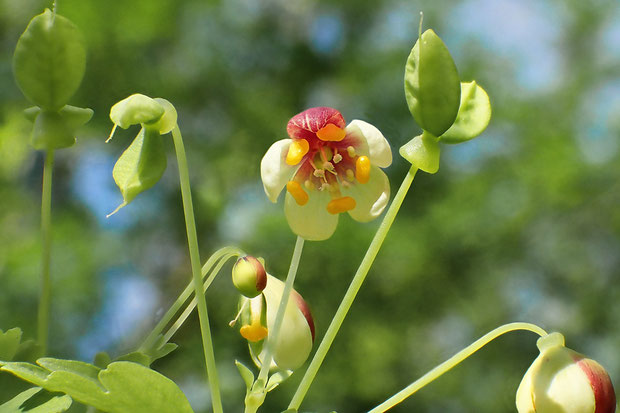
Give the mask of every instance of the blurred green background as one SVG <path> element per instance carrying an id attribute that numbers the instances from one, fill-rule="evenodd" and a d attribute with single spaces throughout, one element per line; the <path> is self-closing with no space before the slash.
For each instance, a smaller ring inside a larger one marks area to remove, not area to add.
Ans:
<path id="1" fill-rule="evenodd" d="M 111 218 L 104 217 L 122 201 L 111 176 L 113 164 L 138 130 L 119 130 L 110 144 L 103 144 L 112 126 L 108 117 L 110 105 L 135 92 L 168 98 L 177 108 L 189 158 L 202 259 L 220 247 L 233 244 L 267 260 L 267 271 L 283 279 L 296 240 L 285 222 L 281 201 L 275 206 L 263 194 L 258 162 L 272 142 L 286 137 L 287 119 L 310 106 L 333 106 L 349 121 L 358 117 L 377 126 L 391 142 L 395 156 L 399 147 L 420 132 L 407 110 L 403 90 L 404 63 L 417 36 L 419 12 L 424 11 L 424 28 L 433 28 L 450 48 L 463 80 L 475 79 L 489 93 L 493 108 L 492 124 L 480 138 L 457 146 L 443 146 L 440 170 L 436 175 L 419 174 L 355 304 L 304 403 L 302 411 L 347 413 L 368 410 L 489 330 L 508 321 L 528 321 L 565 334 L 568 346 L 602 362 L 617 385 L 620 379 L 620 182 L 620 3 L 616 0 L 448 0 L 426 1 L 384 0 L 140 0 L 120 1 L 58 0 L 58 11 L 83 29 L 89 51 L 86 77 L 72 104 L 95 109 L 93 120 L 80 132 L 77 146 L 57 152 L 53 194 L 53 306 L 50 354 L 89 361 L 102 349 L 116 355 L 134 349 L 191 278 L 172 140 L 166 141 L 170 164 L 161 182 Z M 32 16 L 51 6 L 51 0 L 0 0 L 0 329 L 20 326 L 28 337 L 35 336 L 40 252 L 39 230 L 42 154 L 28 147 L 30 125 L 20 113 L 29 106 L 12 79 L 11 60 L 16 41 Z M 519 380 L 537 353 L 533 333 L 514 333 L 500 339 L 392 411 L 397 412 L 512 412 Z M 379 223 L 359 224 L 343 215 L 336 233 L 329 241 L 306 244 L 295 286 L 311 305 L 320 341 Z M 234 358 L 250 363 L 245 342 L 227 323 L 235 315 L 237 296 L 229 279 L 230 263 L 207 294 L 226 411 L 241 411 L 245 388 L 233 364 Z M 173 339 L 181 348 L 153 365 L 180 385 L 197 412 L 210 412 L 197 319 L 195 314 Z M 269 396 L 262 412 L 279 412 L 287 405 L 302 374 L 301 370 Z M 388 172 L 395 193 L 409 165 L 397 155 Z M 5 385 L 0 401 L 7 400 L 13 388 Z"/>

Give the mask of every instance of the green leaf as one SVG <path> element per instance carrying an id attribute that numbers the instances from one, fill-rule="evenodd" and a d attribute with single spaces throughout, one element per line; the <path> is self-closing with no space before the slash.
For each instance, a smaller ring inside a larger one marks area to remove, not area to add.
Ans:
<path id="1" fill-rule="evenodd" d="M 53 392 L 63 392 L 80 402 L 110 413 L 127 413 L 176 412 L 181 413 L 193 411 L 181 390 L 169 379 L 153 370 L 136 363 L 124 361 L 110 363 L 106 369 L 78 361 L 43 358 L 36 361 L 41 367 L 27 363 L 0 363 L 0 369 L 11 373 L 27 381 Z"/>
<path id="2" fill-rule="evenodd" d="M 34 387 L 20 393 L 12 399 L 0 406 L 0 413 L 60 413 L 66 411 L 71 406 L 72 402 L 71 397 L 67 395 L 61 396 L 55 396 L 33 408 L 29 408 L 25 406 L 26 402 L 27 402 L 43 389 L 40 387 Z"/>
<path id="3" fill-rule="evenodd" d="M 88 122 L 94 113 L 91 109 L 75 107 L 76 106 L 65 105 L 60 111 L 56 112 L 45 110 L 36 111 L 31 108 L 25 112 L 28 118 L 34 117 L 34 126 L 31 138 L 31 144 L 36 149 L 58 149 L 73 146 L 76 141 L 76 132 L 77 128 Z"/>
<path id="4" fill-rule="evenodd" d="M 86 59 L 86 50 L 81 34 L 75 25 L 67 19 L 46 9 L 43 13 L 34 17 L 18 41 L 13 58 L 13 69 L 16 82 L 26 97 L 41 108 L 52 111 L 56 111 L 63 107 L 78 88 L 84 75 Z"/>
<path id="5" fill-rule="evenodd" d="M 19 348 L 22 334 L 21 328 L 12 328 L 3 333 L 0 329 L 0 360 L 12 361 Z"/>
<path id="6" fill-rule="evenodd" d="M 235 363 L 240 374 L 245 383 L 247 388 L 247 392 L 249 393 L 251 389 L 254 382 L 254 375 L 252 371 L 246 366 L 242 363 L 235 359 Z"/>
<path id="7" fill-rule="evenodd" d="M 281 371 L 278 371 L 278 372 L 271 375 L 266 386 L 266 391 L 269 392 L 276 388 L 276 387 L 292 375 L 293 371 L 289 370 L 285 370 Z"/>
<path id="8" fill-rule="evenodd" d="M 407 61 L 405 71 L 405 94 L 409 109 L 416 121 L 422 128 L 436 136 L 442 135 L 452 124 L 455 120 L 459 109 L 460 95 L 461 90 L 459 77 L 456 66 L 444 42 L 430 29 L 423 33 L 412 49 Z"/>
<path id="9" fill-rule="evenodd" d="M 489 98 L 485 90 L 474 81 L 461 83 L 461 101 L 460 106 L 456 120 L 452 126 L 439 138 L 441 142 L 452 144 L 463 142 L 471 139 L 481 134 L 488 125 L 491 117 L 491 107 Z"/>
<path id="10" fill-rule="evenodd" d="M 433 174 L 437 172 L 439 168 L 440 148 L 439 149 L 438 139 L 425 131 L 422 135 L 417 136 L 401 147 L 399 151 L 400 155 L 408 161 L 414 166 L 423 171 Z"/>
<path id="11" fill-rule="evenodd" d="M 145 126 L 140 131 L 130 146 L 125 150 L 116 163 L 113 170 L 113 177 L 123 196 L 123 203 L 114 211 L 109 216 L 115 213 L 121 208 L 127 205 L 140 193 L 150 188 L 157 183 L 163 174 L 166 168 L 167 162 L 162 138 L 157 128 Z"/>

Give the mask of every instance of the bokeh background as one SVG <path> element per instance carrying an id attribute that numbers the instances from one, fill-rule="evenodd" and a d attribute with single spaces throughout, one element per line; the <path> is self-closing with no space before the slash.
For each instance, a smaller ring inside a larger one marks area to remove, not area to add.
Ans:
<path id="1" fill-rule="evenodd" d="M 509 321 L 528 321 L 565 334 L 569 346 L 602 362 L 617 385 L 620 381 L 620 153 L 620 3 L 616 0 L 460 0 L 415 1 L 395 0 L 138 0 L 122 1 L 58 0 L 58 11 L 82 28 L 89 50 L 86 78 L 71 104 L 95 109 L 93 120 L 80 133 L 77 146 L 57 152 L 53 194 L 53 310 L 50 354 L 89 361 L 98 350 L 117 355 L 133 350 L 191 278 L 172 140 L 166 141 L 170 164 L 161 182 L 111 218 L 104 217 L 122 201 L 111 175 L 114 163 L 138 130 L 118 131 L 111 143 L 103 144 L 112 126 L 107 116 L 113 103 L 135 92 L 164 97 L 175 104 L 188 151 L 202 259 L 224 245 L 235 245 L 266 260 L 269 273 L 285 277 L 295 240 L 284 219 L 281 202 L 272 205 L 264 195 L 259 174 L 259 161 L 272 142 L 286 137 L 285 124 L 291 116 L 313 105 L 339 108 L 347 120 L 359 118 L 378 126 L 390 141 L 394 152 L 420 131 L 407 110 L 403 90 L 404 63 L 417 37 L 420 10 L 424 12 L 424 28 L 433 28 L 449 47 L 463 80 L 475 79 L 490 95 L 494 112 L 490 126 L 480 138 L 457 146 L 443 146 L 440 170 L 436 175 L 419 174 L 355 304 L 302 407 L 308 412 L 359 412 L 368 410 L 492 328 Z M 0 329 L 21 326 L 27 338 L 35 336 L 40 252 L 39 226 L 42 154 L 28 147 L 30 125 L 20 113 L 29 105 L 13 82 L 11 60 L 16 41 L 32 16 L 51 6 L 51 0 L 0 0 Z M 514 333 L 500 339 L 392 411 L 397 412 L 514 412 L 514 394 L 524 372 L 537 354 L 535 334 Z M 336 233 L 329 241 L 306 243 L 296 286 L 312 307 L 320 340 L 379 223 L 359 224 L 343 215 Z M 227 323 L 235 315 L 237 296 L 229 278 L 230 263 L 209 291 L 208 299 L 226 411 L 241 411 L 245 388 L 232 360 L 250 362 L 245 343 Z M 210 411 L 196 315 L 173 338 L 180 348 L 153 366 L 180 384 L 197 412 Z M 268 397 L 263 412 L 283 411 L 302 376 L 301 370 Z M 409 166 L 397 155 L 388 172 L 394 193 Z M 0 392 L 6 401 L 10 390 L 6 385 Z"/>

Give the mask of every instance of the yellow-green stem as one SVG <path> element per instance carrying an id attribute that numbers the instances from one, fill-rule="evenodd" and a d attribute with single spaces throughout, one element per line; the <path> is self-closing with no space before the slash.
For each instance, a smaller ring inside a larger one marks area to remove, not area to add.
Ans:
<path id="1" fill-rule="evenodd" d="M 47 349 L 49 326 L 49 318 L 51 302 L 51 283 L 50 274 L 51 252 L 51 200 L 52 176 L 54 161 L 54 150 L 51 149 L 46 152 L 44 166 L 42 188 L 41 215 L 42 253 L 41 260 L 41 275 L 40 296 L 38 312 L 38 341 L 41 347 L 42 354 L 46 355 Z"/>
<path id="2" fill-rule="evenodd" d="M 175 301 L 149 334 L 140 347 L 140 350 L 144 351 L 152 347 L 156 342 L 163 329 L 168 325 L 175 315 L 183 306 L 194 292 L 193 278 L 187 286 Z M 201 272 L 202 279 L 206 276 L 216 264 L 219 259 L 222 264 L 230 258 L 245 254 L 240 249 L 233 247 L 225 247 L 216 251 L 207 261 L 203 266 Z M 206 291 L 212 280 L 207 279 L 202 290 Z M 195 299 L 193 303 L 192 310 L 195 306 Z M 218 270 L 213 273 L 217 274 Z M 177 324 L 178 320 L 174 322 Z"/>
<path id="3" fill-rule="evenodd" d="M 396 394 L 367 413 L 378 413 L 387 411 L 439 377 L 450 370 L 487 344 L 496 338 L 511 331 L 523 330 L 533 332 L 541 336 L 547 335 L 547 332 L 541 328 L 533 324 L 521 322 L 517 322 L 504 325 L 497 328 L 486 334 L 482 337 L 441 364 L 437 366 L 420 378 Z"/>
<path id="4" fill-rule="evenodd" d="M 202 290 L 202 281 L 199 251 L 191 193 L 187 160 L 180 130 L 176 125 L 172 132 L 173 140 L 177 157 L 181 190 L 185 219 L 195 295 L 196 296 L 204 354 L 211 395 L 212 404 L 214 413 L 223 413 L 219 382 L 215 360 L 206 302 L 205 296 Z"/>
<path id="5" fill-rule="evenodd" d="M 361 287 L 376 256 L 394 220 L 417 171 L 416 167 L 412 166 L 405 177 L 389 208 L 372 241 L 344 297 L 325 334 L 288 407 L 292 411 L 298 410 L 305 396 L 336 336 L 358 292 Z"/>
<path id="6" fill-rule="evenodd" d="M 266 385 L 269 371 L 273 357 L 273 352 L 279 336 L 285 312 L 293 287 L 297 272 L 304 243 L 304 239 L 298 235 L 296 242 L 288 273 L 286 279 L 281 301 L 280 301 L 275 320 L 273 329 L 269 333 L 267 344 L 267 349 L 259 374 L 257 381 Z"/>

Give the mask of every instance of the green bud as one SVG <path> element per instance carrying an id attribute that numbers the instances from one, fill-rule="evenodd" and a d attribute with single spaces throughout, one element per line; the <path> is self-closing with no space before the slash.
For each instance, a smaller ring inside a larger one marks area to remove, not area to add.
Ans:
<path id="1" fill-rule="evenodd" d="M 278 339 L 274 347 L 273 359 L 270 368 L 280 370 L 294 370 L 303 365 L 310 353 L 314 342 L 315 330 L 313 319 L 308 307 L 300 294 L 293 290 L 289 299 Z M 267 273 L 267 284 L 261 295 L 250 299 L 250 308 L 260 308 L 261 316 L 266 317 L 267 331 L 272 331 L 275 323 L 275 318 L 284 290 L 284 282 Z M 249 341 L 251 357 L 260 368 L 266 352 L 265 340 L 254 342 Z M 250 330 L 246 330 L 246 334 L 242 333 L 245 338 L 251 330 L 253 334 L 260 331 L 259 325 L 265 325 L 256 321 L 263 319 L 254 313 L 251 319 L 256 320 L 247 327 L 256 326 Z M 252 303 L 264 302 L 264 306 L 252 307 Z"/>
<path id="2" fill-rule="evenodd" d="M 459 108 L 461 88 L 460 81 L 456 66 L 446 46 L 433 30 L 429 29 L 422 34 L 412 49 L 407 61 L 405 71 L 405 94 L 409 109 L 417 123 L 425 130 L 436 136 L 440 136 L 449 129 L 456 119 Z"/>
<path id="3" fill-rule="evenodd" d="M 165 112 L 164 106 L 156 100 L 141 94 L 134 94 L 113 105 L 110 111 L 110 118 L 114 124 L 126 129 L 133 125 L 151 123 L 155 123 L 161 119 Z"/>
<path id="4" fill-rule="evenodd" d="M 249 298 L 255 297 L 261 293 L 266 286 L 267 278 L 263 264 L 258 260 L 251 256 L 246 256 L 238 259 L 232 270 L 232 279 L 235 286 L 241 294 Z"/>
<path id="5" fill-rule="evenodd" d="M 75 25 L 67 19 L 46 9 L 43 13 L 34 17 L 18 41 L 13 58 L 13 70 L 16 81 L 25 96 L 35 104 L 48 111 L 57 111 L 63 107 L 78 88 L 85 72 L 86 50 L 81 34 Z"/>
<path id="6" fill-rule="evenodd" d="M 564 337 L 559 333 L 552 333 L 539 339 L 537 345 L 541 353 L 526 372 L 517 391 L 516 398 L 516 404 L 519 413 L 613 413 L 616 408 L 615 393 L 610 379 L 604 368 L 597 362 L 569 349 L 564 346 Z"/>

